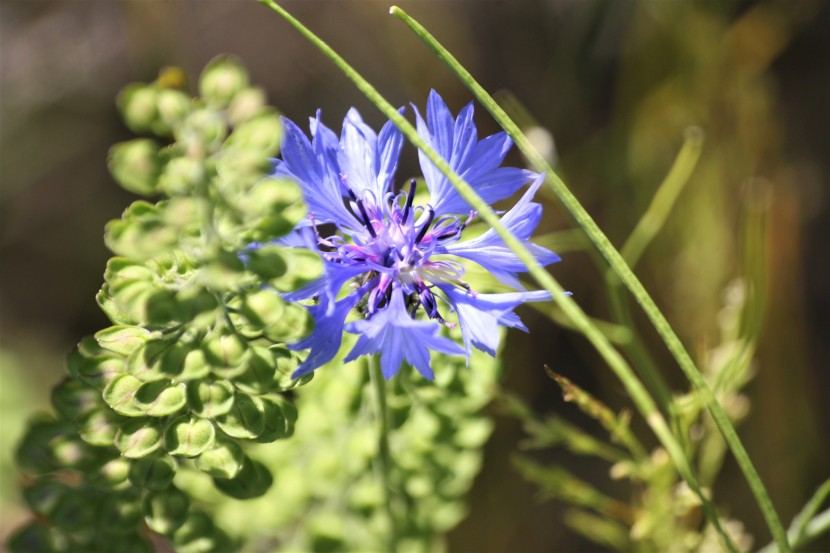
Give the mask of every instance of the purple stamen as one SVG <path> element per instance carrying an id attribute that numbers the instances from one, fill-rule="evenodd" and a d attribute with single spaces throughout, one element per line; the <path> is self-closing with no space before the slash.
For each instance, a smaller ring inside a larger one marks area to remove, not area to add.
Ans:
<path id="1" fill-rule="evenodd" d="M 420 244 L 421 241 L 425 236 L 434 218 L 435 212 L 433 208 L 428 205 L 427 207 L 429 214 L 425 223 L 421 228 L 415 240 L 415 244 Z"/>
<path id="2" fill-rule="evenodd" d="M 406 223 L 411 208 L 413 203 L 417 182 L 414 178 L 410 182 L 410 187 L 408 195 L 406 200 L 401 223 Z"/>

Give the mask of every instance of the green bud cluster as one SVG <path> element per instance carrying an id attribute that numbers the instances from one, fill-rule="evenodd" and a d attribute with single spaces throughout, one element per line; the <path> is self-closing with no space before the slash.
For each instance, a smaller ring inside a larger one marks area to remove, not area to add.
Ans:
<path id="1" fill-rule="evenodd" d="M 273 550 L 305 552 L 312 551 L 386 551 L 389 531 L 396 531 L 398 551 L 435 552 L 444 550 L 443 535 L 466 515 L 465 497 L 482 464 L 482 447 L 490 435 L 493 422 L 480 411 L 492 400 L 501 368 L 501 362 L 475 350 L 468 368 L 463 357 L 436 354 L 432 361 L 441 368 L 434 382 L 427 381 L 406 365 L 387 385 L 390 428 L 392 510 L 398 529 L 391 530 L 381 481 L 377 477 L 378 431 L 373 392 L 366 364 L 359 362 L 318 372 L 313 385 L 297 390 L 297 406 L 302 414 L 293 439 L 275 444 L 257 456 L 279 476 L 265 496 L 249 502 L 223 502 L 216 513 L 216 522 L 248 536 L 257 536 Z"/>
<path id="2" fill-rule="evenodd" d="M 176 482 L 186 471 L 206 475 L 217 492 L 239 500 L 262 496 L 274 482 L 269 468 L 246 454 L 250 444 L 271 442 L 292 436 L 298 411 L 285 392 L 310 380 L 289 378 L 302 359 L 283 345 L 309 334 L 314 324 L 304 308 L 285 302 L 277 292 L 294 289 L 322 275 L 322 261 L 312 253 L 269 244 L 251 253 L 244 248 L 253 242 L 266 243 L 290 231 L 306 212 L 295 183 L 263 178 L 279 148 L 281 127 L 275 110 L 266 106 L 262 90 L 250 86 L 243 66 L 229 57 L 210 62 L 199 80 L 200 99 L 188 96 L 181 71 L 168 68 L 155 83 L 128 85 L 117 102 L 128 128 L 145 136 L 113 146 L 108 163 L 114 179 L 127 190 L 142 196 L 106 227 L 105 242 L 116 256 L 109 260 L 97 301 L 114 325 L 82 340 L 68 360 L 68 377 L 53 390 L 52 401 L 56 415 L 34 420 L 20 447 L 17 461 L 25 474 L 24 495 L 37 520 L 18 531 L 10 541 L 11 551 L 152 551 L 151 542 L 164 536 L 180 552 L 226 551 L 236 545 Z"/>

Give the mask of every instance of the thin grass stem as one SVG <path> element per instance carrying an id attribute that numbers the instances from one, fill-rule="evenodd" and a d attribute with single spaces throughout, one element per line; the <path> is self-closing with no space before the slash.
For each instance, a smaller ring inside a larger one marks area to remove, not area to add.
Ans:
<path id="1" fill-rule="evenodd" d="M 399 128 L 408 141 L 421 150 L 488 225 L 494 229 L 504 242 L 526 266 L 532 277 L 557 300 L 566 314 L 606 361 L 621 381 L 643 417 L 665 448 L 681 476 L 701 500 L 706 517 L 717 530 L 725 547 L 732 552 L 737 552 L 736 546 L 721 524 L 715 508 L 700 486 L 682 449 L 650 395 L 620 354 L 577 304 L 569 297 L 562 286 L 539 264 L 528 248 L 503 225 L 495 212 L 449 165 L 434 149 L 421 138 L 412 124 L 397 111 L 380 93 L 329 46 L 273 0 L 258 0 L 277 13 L 304 36 L 338 67 L 373 104 Z"/>
<path id="2" fill-rule="evenodd" d="M 728 444 L 751 489 L 774 540 L 782 553 L 791 553 L 786 533 L 767 491 L 733 426 L 689 354 L 661 311 L 623 258 L 561 179 L 494 99 L 479 85 L 468 71 L 420 24 L 398 7 L 392 7 L 390 13 L 402 20 L 458 77 L 508 134 L 531 163 L 546 174 L 546 182 L 606 259 L 611 267 L 627 287 L 646 314 L 687 378 L 699 392 L 718 429 Z"/>

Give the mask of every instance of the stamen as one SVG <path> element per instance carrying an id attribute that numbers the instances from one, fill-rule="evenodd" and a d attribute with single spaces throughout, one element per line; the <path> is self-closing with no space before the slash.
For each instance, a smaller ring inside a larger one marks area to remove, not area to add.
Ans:
<path id="1" fill-rule="evenodd" d="M 416 179 L 412 178 L 410 182 L 410 186 L 403 213 L 402 224 L 406 222 L 413 202 L 417 183 Z"/>
<path id="2" fill-rule="evenodd" d="M 350 199 L 357 205 L 361 215 L 363 224 L 369 232 L 372 238 L 377 238 L 375 230 L 369 218 L 362 199 L 358 198 L 352 189 L 350 188 L 347 189 Z"/>
<path id="3" fill-rule="evenodd" d="M 425 236 L 434 218 L 435 213 L 433 208 L 428 205 L 427 207 L 429 214 L 425 223 L 421 228 L 415 240 L 415 244 L 420 244 L 421 241 Z"/>

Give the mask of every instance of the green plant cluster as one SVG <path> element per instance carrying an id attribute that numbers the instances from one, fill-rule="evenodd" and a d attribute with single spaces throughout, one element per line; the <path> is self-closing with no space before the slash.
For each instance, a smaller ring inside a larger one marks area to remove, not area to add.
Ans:
<path id="1" fill-rule="evenodd" d="M 476 350 L 467 368 L 463 357 L 435 354 L 436 380 L 430 383 L 406 365 L 387 385 L 391 462 L 389 484 L 389 503 L 380 477 L 377 412 L 367 363 L 359 362 L 338 366 L 336 362 L 316 374 L 313 384 L 297 390 L 297 406 L 301 414 L 293 438 L 270 446 L 258 446 L 250 452 L 278 475 L 271 489 L 261 498 L 244 502 L 221 502 L 216 513 L 216 522 L 251 538 L 245 551 L 324 552 L 360 551 L 437 552 L 445 550 L 444 535 L 466 515 L 465 497 L 482 465 L 482 448 L 492 432 L 492 420 L 481 411 L 492 400 L 502 369 L 502 362 Z M 206 477 L 191 473 L 191 489 L 209 503 L 219 500 L 217 492 L 199 483 Z M 348 351 L 348 342 L 340 352 Z"/>
<path id="2" fill-rule="evenodd" d="M 24 474 L 24 497 L 36 517 L 9 540 L 12 551 L 114 551 L 150 551 L 152 541 L 168 539 L 179 552 L 225 551 L 236 545 L 177 482 L 187 471 L 202 474 L 226 497 L 245 499 L 263 495 L 273 483 L 270 469 L 246 454 L 247 446 L 291 437 L 298 413 L 287 391 L 311 379 L 291 380 L 290 375 L 302 359 L 283 345 L 307 335 L 313 324 L 304 307 L 284 302 L 277 291 L 292 290 L 323 274 L 321 260 L 311 253 L 270 244 L 249 253 L 244 248 L 254 242 L 265 243 L 290 231 L 305 213 L 298 187 L 290 182 L 263 178 L 279 148 L 281 129 L 275 111 L 265 105 L 263 91 L 250 86 L 244 68 L 232 58 L 219 58 L 207 66 L 199 81 L 200 98 L 189 97 L 181 71 L 168 68 L 155 83 L 129 85 L 117 100 L 129 129 L 148 136 L 115 145 L 108 163 L 116 182 L 147 199 L 134 202 L 120 218 L 106 225 L 105 244 L 117 255 L 109 261 L 97 302 L 114 324 L 81 341 L 68 360 L 68 376 L 52 392 L 53 413 L 33 420 L 18 452 L 18 463 Z"/>
<path id="3" fill-rule="evenodd" d="M 563 390 L 565 400 L 573 402 L 587 415 L 599 422 L 608 435 L 608 439 L 598 438 L 557 416 L 541 419 L 515 397 L 506 398 L 510 412 L 522 420 L 529 438 L 524 445 L 526 450 L 562 447 L 577 455 L 597 458 L 611 464 L 609 474 L 612 479 L 627 481 L 631 490 L 627 500 L 619 499 L 561 466 L 540 464 L 526 454 L 515 455 L 513 461 L 525 478 L 539 486 L 543 498 L 556 498 L 571 505 L 564 520 L 573 530 L 604 548 L 617 551 L 657 551 L 702 552 L 720 549 L 717 535 L 711 525 L 705 527 L 700 500 L 680 478 L 664 449 L 659 447 L 649 452 L 631 430 L 629 412 L 616 413 L 600 401 L 562 376 L 550 373 Z M 707 353 L 704 373 L 732 422 L 740 422 L 748 413 L 749 401 L 740 391 L 755 374 L 751 362 L 757 339 L 755 326 L 758 306 L 748 300 L 747 281 L 737 280 L 724 293 L 725 305 L 720 314 L 721 342 Z M 695 466 L 705 490 L 709 495 L 726 455 L 726 445 L 705 413 L 702 399 L 694 391 L 673 397 L 673 407 L 686 438 L 686 453 Z M 748 551 L 754 541 L 740 521 L 721 515 L 726 530 L 740 551 Z"/>

